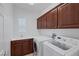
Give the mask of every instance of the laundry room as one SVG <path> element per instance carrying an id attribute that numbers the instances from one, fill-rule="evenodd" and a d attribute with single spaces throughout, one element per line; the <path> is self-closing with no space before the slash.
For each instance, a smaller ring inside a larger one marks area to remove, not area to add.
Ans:
<path id="1" fill-rule="evenodd" d="M 0 33 L 0 56 L 79 56 L 79 10 L 78 6 L 79 8 L 79 3 L 0 3 L 0 28 L 1 26 Z"/>

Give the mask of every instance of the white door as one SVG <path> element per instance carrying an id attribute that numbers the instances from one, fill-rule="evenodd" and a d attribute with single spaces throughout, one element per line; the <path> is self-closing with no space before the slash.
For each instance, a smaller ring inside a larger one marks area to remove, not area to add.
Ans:
<path id="1" fill-rule="evenodd" d="M 0 55 L 3 49 L 4 50 L 3 46 L 4 48 L 4 38 L 3 37 L 4 33 L 3 30 L 4 32 L 3 27 L 4 26 L 3 23 L 4 25 L 3 21 L 4 19 L 2 15 L 0 15 Z"/>

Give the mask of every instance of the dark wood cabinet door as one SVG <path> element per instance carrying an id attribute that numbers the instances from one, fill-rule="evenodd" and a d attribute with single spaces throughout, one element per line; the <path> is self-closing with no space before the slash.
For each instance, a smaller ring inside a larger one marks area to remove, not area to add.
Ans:
<path id="1" fill-rule="evenodd" d="M 33 46 L 32 42 L 33 44 L 33 39 L 25 39 L 27 40 L 23 40 L 23 45 L 22 47 L 23 53 L 21 54 L 25 55 L 33 52 Z"/>
<path id="2" fill-rule="evenodd" d="M 33 39 L 31 39 L 27 42 L 29 42 L 28 45 L 29 45 L 29 49 L 28 49 L 30 54 L 31 53 L 33 52 Z"/>
<path id="3" fill-rule="evenodd" d="M 23 40 L 22 49 L 22 54 L 24 55 L 28 54 L 28 49 L 29 45 L 28 44 L 28 40 Z"/>
<path id="4" fill-rule="evenodd" d="M 42 20 L 43 19 L 39 18 L 37 20 L 37 29 L 41 29 L 42 27 Z"/>
<path id="5" fill-rule="evenodd" d="M 64 4 L 58 7 L 58 27 L 61 28 L 79 28 L 79 7 L 78 9 L 79 5 L 78 3 L 67 3 L 69 4 Z"/>
<path id="6" fill-rule="evenodd" d="M 47 15 L 46 14 L 41 17 L 42 21 L 42 28 L 40 29 L 46 29 L 47 27 L 47 18 L 46 20 Z"/>
<path id="7" fill-rule="evenodd" d="M 11 55 L 14 56 L 22 56 L 22 41 L 18 41 L 20 40 L 12 42 L 11 43 Z"/>
<path id="8" fill-rule="evenodd" d="M 47 14 L 47 29 L 52 29 L 57 28 L 57 8 L 53 10 L 48 13 Z"/>
<path id="9" fill-rule="evenodd" d="M 14 56 L 15 54 L 15 50 L 14 52 L 15 48 L 14 42 L 11 41 L 11 56 Z"/>
<path id="10" fill-rule="evenodd" d="M 21 44 L 17 44 L 13 47 L 15 47 L 14 50 L 15 50 L 14 53 L 15 51 L 14 55 L 17 56 L 22 56 L 22 45 Z"/>
<path id="11" fill-rule="evenodd" d="M 43 16 L 37 19 L 37 28 L 40 29 L 46 29 L 46 15 L 43 15 Z"/>

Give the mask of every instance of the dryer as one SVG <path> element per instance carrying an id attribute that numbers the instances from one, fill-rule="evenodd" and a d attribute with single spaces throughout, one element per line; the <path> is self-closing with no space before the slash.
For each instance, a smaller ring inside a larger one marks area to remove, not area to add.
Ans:
<path id="1" fill-rule="evenodd" d="M 34 37 L 34 44 L 32 45 L 34 45 L 33 49 L 34 51 L 34 55 L 37 56 L 43 56 L 43 42 L 49 40 L 50 38 L 43 36 L 37 36 L 39 37 Z"/>

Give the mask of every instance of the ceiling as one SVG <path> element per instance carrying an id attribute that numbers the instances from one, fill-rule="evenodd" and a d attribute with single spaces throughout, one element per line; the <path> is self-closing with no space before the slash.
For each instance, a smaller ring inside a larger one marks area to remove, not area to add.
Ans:
<path id="1" fill-rule="evenodd" d="M 15 7 L 20 7 L 20 8 L 23 8 L 26 9 L 26 12 L 37 12 L 39 13 L 48 7 L 53 4 L 52 3 L 34 3 L 34 4 L 30 4 L 30 3 L 16 3 L 14 4 Z M 53 3 L 54 4 L 54 3 Z"/>

